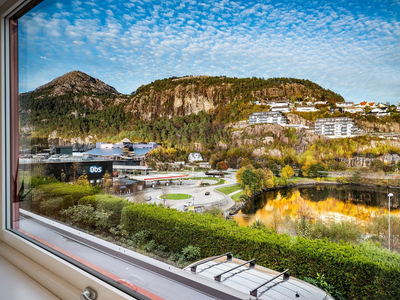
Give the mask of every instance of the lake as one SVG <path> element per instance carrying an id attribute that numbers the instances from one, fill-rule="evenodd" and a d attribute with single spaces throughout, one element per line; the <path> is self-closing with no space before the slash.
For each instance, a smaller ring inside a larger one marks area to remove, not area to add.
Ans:
<path id="1" fill-rule="evenodd" d="M 388 213 L 388 200 L 386 188 L 369 187 L 361 186 L 339 186 L 333 185 L 331 186 L 297 187 L 280 189 L 263 193 L 257 196 L 244 207 L 238 214 L 232 217 L 241 225 L 244 226 L 251 225 L 254 221 L 259 220 L 263 222 L 270 222 L 274 219 L 282 219 L 286 218 L 295 219 L 299 219 L 304 217 L 312 221 L 318 220 L 329 221 L 337 221 L 350 220 L 362 225 L 373 220 L 380 215 Z M 395 194 L 391 199 L 391 214 L 400 216 L 400 205 L 399 203 L 400 189 L 389 189 L 389 193 Z"/>

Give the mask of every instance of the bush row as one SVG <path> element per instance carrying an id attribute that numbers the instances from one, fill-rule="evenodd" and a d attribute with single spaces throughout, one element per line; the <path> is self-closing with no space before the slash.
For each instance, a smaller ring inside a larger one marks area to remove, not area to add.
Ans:
<path id="1" fill-rule="evenodd" d="M 332 243 L 326 240 L 310 240 L 272 233 L 265 230 L 246 227 L 239 227 L 234 221 L 228 221 L 208 215 L 199 215 L 191 213 L 184 213 L 171 209 L 165 209 L 154 205 L 142 204 L 127 205 L 122 211 L 121 224 L 131 235 L 147 229 L 156 243 L 164 245 L 168 251 L 176 252 L 189 245 L 201 248 L 201 257 L 207 257 L 233 251 L 237 255 L 246 260 L 255 258 L 258 264 L 279 271 L 289 268 L 292 275 L 299 278 L 310 277 L 316 277 L 317 273 L 325 275 L 326 281 L 345 293 L 349 299 L 395 299 L 400 292 L 400 267 L 396 264 L 377 259 L 371 259 L 372 255 L 367 249 L 352 245 Z"/>

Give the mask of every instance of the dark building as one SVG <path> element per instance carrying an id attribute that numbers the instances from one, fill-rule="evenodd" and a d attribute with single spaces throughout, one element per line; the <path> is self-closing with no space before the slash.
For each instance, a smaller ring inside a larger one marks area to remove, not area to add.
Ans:
<path id="1" fill-rule="evenodd" d="M 103 177 L 106 172 L 108 172 L 112 178 L 113 176 L 113 161 L 103 161 L 105 160 L 97 161 L 93 161 L 71 162 L 72 161 L 64 162 L 54 162 L 23 164 L 22 162 L 20 165 L 20 170 L 34 172 L 35 169 L 40 168 L 42 169 L 42 173 L 46 174 L 49 176 L 54 176 L 56 179 L 61 180 L 63 172 L 66 176 L 66 181 L 71 181 L 74 177 L 77 178 L 85 173 L 88 177 L 89 183 L 92 185 L 100 184 Z"/>
<path id="2" fill-rule="evenodd" d="M 64 155 L 72 155 L 72 146 L 55 146 L 50 149 L 50 154 L 53 155 L 57 154 Z"/>

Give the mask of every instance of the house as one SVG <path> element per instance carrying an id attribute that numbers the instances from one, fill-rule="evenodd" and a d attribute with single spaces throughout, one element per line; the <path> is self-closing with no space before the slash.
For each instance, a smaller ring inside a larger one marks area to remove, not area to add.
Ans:
<path id="1" fill-rule="evenodd" d="M 190 153 L 188 159 L 191 162 L 199 161 L 203 161 L 203 159 L 200 153 L 194 152 L 192 153 Z"/>
<path id="2" fill-rule="evenodd" d="M 211 169 L 211 164 L 208 162 L 200 162 L 199 164 L 199 168 L 204 169 Z"/>
<path id="3" fill-rule="evenodd" d="M 72 156 L 72 146 L 55 146 L 50 149 L 50 155 L 60 154 L 63 155 L 68 155 Z"/>
<path id="4" fill-rule="evenodd" d="M 350 107 L 354 106 L 354 102 L 340 102 L 336 103 L 337 108 L 338 107 L 342 107 L 342 108 L 346 107 Z"/>
<path id="5" fill-rule="evenodd" d="M 268 102 L 268 104 L 271 108 L 276 107 L 282 107 L 289 106 L 289 101 L 276 101 L 272 102 Z"/>
<path id="6" fill-rule="evenodd" d="M 331 107 L 330 109 L 330 113 L 334 113 L 335 111 L 339 111 L 340 113 L 344 113 L 344 109 L 340 107 Z"/>
<path id="7" fill-rule="evenodd" d="M 271 111 L 274 112 L 289 113 L 290 111 L 290 106 L 288 105 L 284 106 L 276 106 L 271 108 Z"/>
<path id="8" fill-rule="evenodd" d="M 391 116 L 390 115 L 390 113 L 388 107 L 383 107 L 385 108 L 375 108 L 370 111 L 367 115 L 369 116 L 371 115 L 377 117 Z"/>
<path id="9" fill-rule="evenodd" d="M 298 106 L 297 108 L 296 106 L 296 111 L 299 112 L 315 112 L 319 110 L 314 107 L 316 106 Z"/>
<path id="10" fill-rule="evenodd" d="M 284 124 L 288 124 L 288 120 L 286 116 L 280 112 L 256 112 L 249 116 L 249 124 L 252 125 L 261 123 L 265 123 L 280 124 L 278 125 Z"/>
<path id="11" fill-rule="evenodd" d="M 342 109 L 345 111 L 343 112 L 348 112 L 352 114 L 357 113 L 363 113 L 364 111 L 364 109 L 359 107 L 349 107 L 351 108 L 346 108 Z"/>
<path id="12" fill-rule="evenodd" d="M 315 125 L 315 134 L 319 135 L 323 135 L 334 138 L 337 137 L 344 137 L 355 136 L 357 133 L 357 128 L 352 118 L 344 117 L 337 118 L 317 118 Z"/>

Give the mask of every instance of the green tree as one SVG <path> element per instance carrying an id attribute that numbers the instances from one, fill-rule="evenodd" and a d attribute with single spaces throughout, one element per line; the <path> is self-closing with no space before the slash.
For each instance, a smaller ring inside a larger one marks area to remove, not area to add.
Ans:
<path id="1" fill-rule="evenodd" d="M 328 168 L 326 164 L 322 162 L 306 162 L 301 169 L 302 169 L 303 175 L 307 177 L 317 177 L 324 176 L 324 172 L 328 172 Z"/>
<path id="2" fill-rule="evenodd" d="M 280 178 L 280 180 L 279 184 L 283 186 L 286 186 L 288 183 L 288 178 L 285 176 L 283 174 Z"/>
<path id="3" fill-rule="evenodd" d="M 351 183 L 356 184 L 361 184 L 362 180 L 361 176 L 361 172 L 362 171 L 358 170 L 354 172 L 350 180 Z"/>

